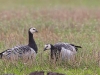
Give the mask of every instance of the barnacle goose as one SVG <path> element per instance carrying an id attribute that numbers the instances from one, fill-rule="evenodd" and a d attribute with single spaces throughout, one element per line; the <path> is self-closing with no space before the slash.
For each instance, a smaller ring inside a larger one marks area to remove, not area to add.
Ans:
<path id="1" fill-rule="evenodd" d="M 15 60 L 21 58 L 25 58 L 26 60 L 26 58 L 30 59 L 35 58 L 36 54 L 38 50 L 37 46 L 34 40 L 33 35 L 35 32 L 39 32 L 35 29 L 37 28 L 32 27 L 31 28 L 30 27 L 28 31 L 29 37 L 29 41 L 28 45 L 24 45 L 16 46 L 12 48 L 6 50 L 0 53 L 0 58 L 2 59 L 6 59 L 10 60 L 8 59 Z"/>
<path id="2" fill-rule="evenodd" d="M 46 44 L 44 48 L 44 51 L 50 49 L 51 51 L 51 59 L 54 59 L 55 58 L 57 62 L 57 58 L 58 60 L 60 56 L 62 60 L 68 59 L 69 61 L 77 52 L 78 48 L 83 48 L 80 46 L 75 46 L 77 45 L 66 43 L 60 42 L 53 45 L 51 44 Z"/>

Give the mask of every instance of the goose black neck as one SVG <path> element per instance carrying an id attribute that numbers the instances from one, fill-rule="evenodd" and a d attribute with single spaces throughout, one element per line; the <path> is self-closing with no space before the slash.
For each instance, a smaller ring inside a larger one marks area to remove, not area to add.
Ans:
<path id="1" fill-rule="evenodd" d="M 36 54 L 37 53 L 37 49 L 38 51 L 37 46 L 34 40 L 33 35 L 29 30 L 28 34 L 29 32 L 29 44 L 28 45 L 35 50 Z"/>
<path id="2" fill-rule="evenodd" d="M 53 55 L 54 56 L 55 55 L 55 51 L 56 47 L 51 44 L 51 59 L 54 59 Z"/>
<path id="3" fill-rule="evenodd" d="M 58 48 L 52 45 L 51 46 L 51 59 L 54 59 L 55 57 L 56 61 L 58 60 L 60 56 L 60 51 L 62 51 Z"/>
<path id="4" fill-rule="evenodd" d="M 56 48 L 56 47 L 51 44 L 51 50 L 57 49 Z"/>

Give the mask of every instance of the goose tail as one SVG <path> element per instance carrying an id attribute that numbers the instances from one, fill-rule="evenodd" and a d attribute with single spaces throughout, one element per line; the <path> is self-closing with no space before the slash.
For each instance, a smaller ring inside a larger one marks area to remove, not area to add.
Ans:
<path id="1" fill-rule="evenodd" d="M 69 44 L 75 47 L 76 48 L 83 48 L 81 46 L 77 46 L 73 44 Z"/>
<path id="2" fill-rule="evenodd" d="M 74 46 L 77 48 L 83 48 L 80 46 Z"/>
<path id="3" fill-rule="evenodd" d="M 77 46 L 73 44 L 69 44 L 75 47 L 76 51 L 78 51 L 78 48 L 83 48 L 81 46 Z"/>
<path id="4" fill-rule="evenodd" d="M 0 59 L 2 59 L 3 53 L 2 51 L 0 54 Z"/>

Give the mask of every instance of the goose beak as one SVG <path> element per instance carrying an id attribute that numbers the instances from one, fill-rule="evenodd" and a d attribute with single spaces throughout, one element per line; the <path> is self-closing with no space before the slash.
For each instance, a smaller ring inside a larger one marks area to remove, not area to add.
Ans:
<path id="1" fill-rule="evenodd" d="M 48 49 L 44 48 L 44 52 L 45 51 Z"/>
<path id="2" fill-rule="evenodd" d="M 38 32 L 38 30 L 35 31 Z"/>

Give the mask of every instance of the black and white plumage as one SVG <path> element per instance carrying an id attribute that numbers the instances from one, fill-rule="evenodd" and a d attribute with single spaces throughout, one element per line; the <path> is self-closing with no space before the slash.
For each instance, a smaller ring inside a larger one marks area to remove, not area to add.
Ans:
<path id="1" fill-rule="evenodd" d="M 53 45 L 51 44 L 46 44 L 44 50 L 44 51 L 50 49 L 51 51 L 51 59 L 54 59 L 54 55 L 56 59 L 57 60 L 60 56 L 62 60 L 69 59 L 71 59 L 77 52 L 78 48 L 83 48 L 81 46 L 77 46 L 73 44 L 65 43 L 57 43 Z"/>
<path id="2" fill-rule="evenodd" d="M 6 50 L 0 53 L 0 58 L 8 59 L 15 60 L 20 58 L 24 58 L 27 59 L 25 58 L 31 59 L 29 58 L 35 57 L 38 50 L 37 46 L 34 40 L 33 35 L 35 32 L 39 32 L 35 29 L 37 28 L 29 28 L 28 35 L 29 33 L 29 41 L 28 45 L 24 45 L 16 46 L 12 48 Z"/>

